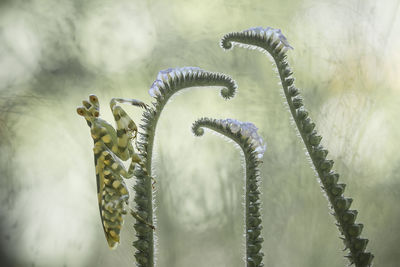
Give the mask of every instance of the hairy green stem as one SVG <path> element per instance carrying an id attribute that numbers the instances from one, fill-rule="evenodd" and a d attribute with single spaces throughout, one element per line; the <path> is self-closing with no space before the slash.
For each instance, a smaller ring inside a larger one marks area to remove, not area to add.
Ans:
<path id="1" fill-rule="evenodd" d="M 144 170 L 139 167 L 136 173 L 137 181 L 134 187 L 136 193 L 135 198 L 136 208 L 139 215 L 146 220 L 149 224 L 153 225 L 153 193 L 151 177 L 152 175 L 152 158 L 154 139 L 158 120 L 164 107 L 172 95 L 180 90 L 191 87 L 216 86 L 222 86 L 221 94 L 226 100 L 234 96 L 237 88 L 236 82 L 228 76 L 224 74 L 205 71 L 198 68 L 190 67 L 185 68 L 169 69 L 160 72 L 156 80 L 153 84 L 149 92 L 157 100 L 151 104 L 154 105 L 143 113 L 142 124 L 140 128 L 144 131 L 139 133 L 141 138 L 138 144 L 141 155 L 143 159 L 146 170 Z M 134 226 L 138 240 L 133 243 L 136 248 L 135 256 L 139 267 L 154 267 L 154 238 L 152 230 L 146 225 L 137 220 Z"/>
<path id="2" fill-rule="evenodd" d="M 253 134 L 257 135 L 257 133 L 253 131 L 247 131 L 248 135 L 247 136 L 245 126 L 250 124 L 243 124 L 234 120 L 230 120 L 231 122 L 224 120 L 218 120 L 206 118 L 201 118 L 193 123 L 192 130 L 196 136 L 202 136 L 204 133 L 203 127 L 208 128 L 229 138 L 238 144 L 242 150 L 244 155 L 246 168 L 245 173 L 245 225 L 246 247 L 246 253 L 245 257 L 246 261 L 246 267 L 259 267 L 263 266 L 263 254 L 261 251 L 263 240 L 261 236 L 262 223 L 260 211 L 261 207 L 259 186 L 260 181 L 259 174 L 259 166 L 261 162 L 259 158 L 260 153 L 255 150 L 263 144 L 254 145 L 255 140 Z M 234 125 L 237 129 L 232 129 Z"/>
<path id="3" fill-rule="evenodd" d="M 331 170 L 333 166 L 333 161 L 326 159 L 328 151 L 321 146 L 320 142 L 322 138 L 314 129 L 316 124 L 309 118 L 307 110 L 303 106 L 303 101 L 299 94 L 299 90 L 294 86 L 294 80 L 292 71 L 286 59 L 286 51 L 291 48 L 286 39 L 279 30 L 268 28 L 264 29 L 259 27 L 250 29 L 242 32 L 229 33 L 222 38 L 221 43 L 222 48 L 226 49 L 230 49 L 235 45 L 241 46 L 247 48 L 254 48 L 271 55 L 277 67 L 285 96 L 292 116 L 317 173 L 332 210 L 345 245 L 345 249 L 349 249 L 349 253 L 345 256 L 349 259 L 351 265 L 354 263 L 356 267 L 362 267 L 371 266 L 374 255 L 365 251 L 369 239 L 359 237 L 363 228 L 363 224 L 355 223 L 355 220 L 358 213 L 356 210 L 349 210 L 353 199 L 342 196 L 346 185 L 343 183 L 338 183 L 339 174 Z"/>

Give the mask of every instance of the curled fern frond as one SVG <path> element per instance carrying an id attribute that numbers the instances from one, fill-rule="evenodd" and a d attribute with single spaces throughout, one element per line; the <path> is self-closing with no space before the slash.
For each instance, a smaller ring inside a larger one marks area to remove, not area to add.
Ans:
<path id="1" fill-rule="evenodd" d="M 149 90 L 149 94 L 155 98 L 155 102 L 152 103 L 153 107 L 149 107 L 143 114 L 139 141 L 137 143 L 145 168 L 138 166 L 135 174 L 137 178 L 134 188 L 135 192 L 135 199 L 137 214 L 153 226 L 153 205 L 152 182 L 152 160 L 153 146 L 157 122 L 164 107 L 172 95 L 180 90 L 191 87 L 222 86 L 221 96 L 227 100 L 235 95 L 237 88 L 236 82 L 228 76 L 224 74 L 206 71 L 196 67 L 184 67 L 160 71 L 156 79 Z M 138 239 L 133 245 L 137 248 L 135 255 L 137 262 L 137 266 L 144 267 L 154 267 L 154 240 L 153 231 L 146 225 L 139 221 L 134 225 Z"/>
<path id="2" fill-rule="evenodd" d="M 163 102 L 157 98 L 168 98 L 178 90 L 185 88 L 197 86 L 221 86 L 225 87 L 221 91 L 221 96 L 226 99 L 232 98 L 236 92 L 237 86 L 235 82 L 228 76 L 224 74 L 205 71 L 197 67 L 184 67 L 180 68 L 171 68 L 160 71 L 156 79 L 150 88 L 149 93 L 152 97 L 156 98 L 158 102 Z"/>
<path id="3" fill-rule="evenodd" d="M 315 129 L 315 124 L 308 115 L 308 111 L 304 107 L 303 101 L 299 93 L 299 89 L 295 87 L 293 73 L 286 58 L 286 51 L 291 47 L 283 35 L 280 30 L 269 28 L 263 29 L 259 27 L 250 29 L 245 31 L 226 34 L 221 41 L 221 47 L 225 49 L 230 49 L 235 45 L 247 48 L 254 48 L 263 52 L 271 55 L 277 66 L 284 93 L 292 116 L 294 120 L 314 166 L 331 207 L 343 240 L 345 248 L 349 250 L 347 257 L 351 264 L 355 264 L 356 267 L 362 267 L 371 266 L 374 256 L 369 252 L 365 252 L 368 240 L 360 236 L 364 225 L 355 222 L 358 212 L 350 208 L 353 199 L 342 196 L 345 189 L 345 184 L 338 182 L 339 174 L 332 170 L 333 166 L 333 160 L 327 159 L 328 151 L 320 143 L 322 138 Z"/>
<path id="4" fill-rule="evenodd" d="M 274 29 L 269 27 L 265 28 L 260 27 L 256 27 L 245 30 L 242 32 L 235 32 L 226 34 L 221 40 L 220 44 L 223 49 L 227 50 L 231 49 L 236 45 L 244 48 L 255 49 L 267 52 L 271 54 L 273 53 L 281 57 L 285 55 L 288 50 L 293 48 L 288 42 L 286 38 L 282 33 L 280 29 Z"/>
<path id="5" fill-rule="evenodd" d="M 259 196 L 260 194 L 259 185 L 260 181 L 259 172 L 259 166 L 266 148 L 263 139 L 257 134 L 257 128 L 254 124 L 246 122 L 241 122 L 232 119 L 218 120 L 207 118 L 201 118 L 193 123 L 192 130 L 196 136 L 201 136 L 205 133 L 203 128 L 208 128 L 229 138 L 238 144 L 242 150 L 245 158 L 246 171 L 245 174 L 245 222 L 246 250 L 246 266 L 251 267 L 260 267 L 265 265 L 262 262 L 264 254 L 261 251 L 263 240 L 261 236 L 262 223 L 261 216 L 261 204 Z"/>

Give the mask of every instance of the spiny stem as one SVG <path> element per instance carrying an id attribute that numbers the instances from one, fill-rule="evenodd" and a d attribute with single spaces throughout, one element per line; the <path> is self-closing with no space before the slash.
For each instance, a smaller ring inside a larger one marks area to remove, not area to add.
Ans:
<path id="1" fill-rule="evenodd" d="M 206 71 L 199 68 L 191 67 L 184 67 L 160 71 L 156 80 L 151 87 L 149 91 L 150 95 L 154 97 L 156 101 L 152 103 L 154 107 L 148 108 L 143 114 L 142 123 L 139 127 L 144 131 L 140 133 L 140 139 L 138 144 L 146 171 L 139 167 L 136 173 L 137 181 L 134 187 L 136 193 L 135 197 L 136 207 L 139 216 L 145 219 L 150 225 L 154 225 L 153 220 L 153 194 L 151 176 L 152 178 L 152 159 L 153 147 L 157 123 L 164 107 L 172 95 L 180 90 L 191 87 L 219 86 L 223 87 L 221 94 L 226 100 L 234 96 L 237 88 L 236 82 L 228 76 L 224 74 Z M 139 267 L 154 267 L 154 238 L 152 230 L 146 225 L 138 221 L 134 225 L 138 239 L 133 244 L 137 249 L 135 256 Z"/>
<path id="2" fill-rule="evenodd" d="M 259 197 L 260 193 L 259 188 L 260 179 L 259 174 L 259 167 L 265 148 L 262 138 L 258 136 L 256 127 L 250 123 L 242 123 L 232 119 L 222 120 L 218 120 L 206 118 L 201 118 L 193 123 L 192 130 L 196 136 L 201 136 L 205 133 L 203 128 L 208 128 L 231 139 L 239 145 L 243 152 L 245 159 L 246 170 L 245 175 L 245 222 L 246 250 L 246 254 L 245 258 L 247 267 L 260 267 L 265 265 L 262 262 L 264 254 L 261 251 L 263 240 L 261 236 L 262 222 L 260 213 L 261 205 Z"/>
<path id="3" fill-rule="evenodd" d="M 342 196 L 346 185 L 343 183 L 338 183 L 339 174 L 331 170 L 334 162 L 325 158 L 329 152 L 321 146 L 320 142 L 322 138 L 314 129 L 316 124 L 309 118 L 307 110 L 303 106 L 303 102 L 298 90 L 294 84 L 293 73 L 286 59 L 286 51 L 291 48 L 286 39 L 280 31 L 280 30 L 269 28 L 264 29 L 259 27 L 240 32 L 230 33 L 224 36 L 221 41 L 222 48 L 226 49 L 230 49 L 235 45 L 247 48 L 257 49 L 264 53 L 270 54 L 277 66 L 284 93 L 292 116 L 314 166 L 332 209 L 346 249 L 349 249 L 349 253 L 346 257 L 350 260 L 350 265 L 354 263 L 356 267 L 362 267 L 371 266 L 374 256 L 369 252 L 364 252 L 369 240 L 360 237 L 364 224 L 354 223 L 358 212 L 355 210 L 349 210 L 353 199 Z"/>

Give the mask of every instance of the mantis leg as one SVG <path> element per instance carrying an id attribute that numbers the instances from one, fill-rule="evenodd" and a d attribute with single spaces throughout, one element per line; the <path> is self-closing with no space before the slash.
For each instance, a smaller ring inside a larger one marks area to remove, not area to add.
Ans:
<path id="1" fill-rule="evenodd" d="M 133 217 L 139 221 L 145 224 L 152 229 L 155 230 L 155 227 L 147 222 L 132 209 L 130 209 L 130 212 Z"/>
<path id="2" fill-rule="evenodd" d="M 136 138 L 137 132 L 137 126 L 133 121 L 121 107 L 114 105 L 112 107 L 112 111 L 116 124 L 116 130 L 117 142 L 113 145 L 112 150 L 117 156 L 123 160 L 128 160 L 133 152 L 133 147 L 131 143 L 131 140 Z"/>
<path id="3" fill-rule="evenodd" d="M 118 98 L 112 98 L 110 102 L 110 104 L 111 108 L 117 104 L 115 103 L 129 103 L 129 104 L 143 108 L 147 110 L 149 108 L 148 105 L 143 102 L 139 100 L 134 99 Z"/>
<path id="4" fill-rule="evenodd" d="M 132 157 L 132 159 L 131 164 L 129 169 L 133 168 L 132 172 L 133 171 L 137 163 L 138 164 L 141 166 L 142 170 L 146 172 L 146 175 L 148 175 L 147 169 L 142 160 L 138 154 L 134 153 Z M 153 182 L 152 183 L 152 188 L 155 189 L 155 187 L 156 181 L 154 177 L 150 176 L 149 176 Z"/>
<path id="5" fill-rule="evenodd" d="M 147 170 L 142 160 L 138 154 L 136 154 L 130 141 L 136 139 L 138 130 L 136 125 L 134 122 L 121 107 L 116 104 L 119 103 L 127 103 L 147 109 L 148 107 L 144 102 L 137 100 L 133 99 L 113 98 L 110 102 L 110 107 L 113 113 L 114 118 L 116 122 L 117 130 L 117 147 L 112 150 L 117 156 L 123 160 L 127 160 L 130 155 L 131 159 L 131 164 L 129 168 L 128 173 L 133 173 L 136 165 L 138 163 L 147 174 Z"/>
<path id="6" fill-rule="evenodd" d="M 102 153 L 105 167 L 106 165 L 104 172 L 106 176 L 108 173 L 112 173 L 115 176 L 120 176 L 127 179 L 131 178 L 134 174 L 134 167 L 132 167 L 132 163 L 128 170 L 128 172 L 125 168 L 125 167 L 119 158 L 118 158 L 106 147 L 104 147 L 104 151 Z"/>
<path id="7" fill-rule="evenodd" d="M 116 104 L 119 103 L 127 103 L 147 109 L 147 105 L 143 102 L 138 100 L 133 99 L 113 98 L 110 102 L 110 107 L 116 122 L 117 134 L 117 147 L 116 151 L 112 151 L 119 157 L 123 160 L 128 159 L 131 155 L 133 151 L 133 147 L 129 144 L 132 139 L 136 139 L 138 130 L 136 125 L 132 119 L 128 115 L 121 107 Z"/>
<path id="8" fill-rule="evenodd" d="M 129 139 L 127 139 L 125 134 L 125 139 L 119 139 L 118 143 L 126 141 L 126 153 L 128 153 L 131 158 L 131 163 L 127 172 L 120 159 L 124 160 L 123 156 L 127 156 L 116 152 L 118 153 L 113 153 L 115 149 L 115 144 L 112 140 L 112 138 L 106 138 L 110 136 L 106 128 L 102 127 L 96 130 L 96 132 L 92 132 L 92 136 L 95 141 L 94 152 L 98 157 L 102 154 L 104 163 L 106 163 L 111 160 L 114 164 L 111 166 L 115 172 L 119 173 L 124 178 L 128 179 L 134 176 L 135 167 L 137 163 L 147 172 L 142 160 L 139 155 L 135 153 Z M 109 147 L 112 147 L 111 151 Z M 118 151 L 122 151 L 119 148 Z"/>

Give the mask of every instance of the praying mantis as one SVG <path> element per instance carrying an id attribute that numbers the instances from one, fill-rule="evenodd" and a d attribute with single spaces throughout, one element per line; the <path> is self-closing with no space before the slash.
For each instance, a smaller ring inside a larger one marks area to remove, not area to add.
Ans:
<path id="1" fill-rule="evenodd" d="M 140 165 L 143 171 L 147 171 L 140 156 L 135 152 L 132 142 L 136 140 L 138 130 L 136 124 L 117 103 L 126 103 L 146 109 L 148 109 L 147 105 L 141 101 L 133 99 L 116 98 L 112 98 L 110 102 L 110 107 L 116 123 L 116 129 L 106 121 L 100 118 L 100 109 L 98 97 L 94 95 L 89 95 L 89 101 L 83 100 L 83 106 L 77 107 L 77 113 L 84 117 L 90 129 L 94 144 L 93 148 L 96 174 L 98 203 L 100 212 L 101 220 L 107 242 L 110 248 L 114 248 L 120 243 L 120 233 L 123 222 L 123 215 L 127 213 L 124 205 L 128 205 L 129 194 L 123 178 L 133 178 L 136 165 Z M 154 230 L 154 226 L 148 223 L 134 211 L 131 208 L 130 212 L 134 218 L 148 226 Z M 132 159 L 127 171 L 122 161 L 126 161 Z"/>

